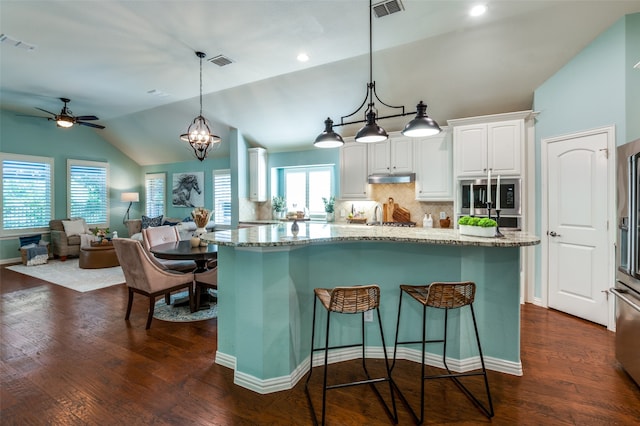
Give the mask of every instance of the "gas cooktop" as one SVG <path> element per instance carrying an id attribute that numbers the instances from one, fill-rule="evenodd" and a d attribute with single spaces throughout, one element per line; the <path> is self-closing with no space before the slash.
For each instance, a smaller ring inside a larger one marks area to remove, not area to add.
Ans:
<path id="1" fill-rule="evenodd" d="M 383 227 L 384 226 L 399 227 L 414 227 L 416 226 L 416 222 L 382 222 Z"/>

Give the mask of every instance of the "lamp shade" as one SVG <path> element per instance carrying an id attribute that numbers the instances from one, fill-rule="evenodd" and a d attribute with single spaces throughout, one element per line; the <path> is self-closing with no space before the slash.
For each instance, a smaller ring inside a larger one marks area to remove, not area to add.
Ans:
<path id="1" fill-rule="evenodd" d="M 402 134 L 409 137 L 423 137 L 435 135 L 442 131 L 438 124 L 432 119 L 426 115 L 426 111 L 427 105 L 421 101 L 417 106 L 417 116 L 407 124 L 403 130 Z"/>
<path id="2" fill-rule="evenodd" d="M 325 130 L 318 136 L 314 142 L 314 146 L 321 148 L 334 148 L 342 146 L 344 142 L 343 138 L 337 133 L 333 131 L 333 122 L 329 117 L 325 122 Z"/>
<path id="3" fill-rule="evenodd" d="M 139 202 L 139 193 L 137 192 L 124 192 L 122 193 L 121 194 L 121 201 L 124 202 Z"/>
<path id="4" fill-rule="evenodd" d="M 367 124 L 358 131 L 355 137 L 355 142 L 366 143 L 371 143 L 380 142 L 388 139 L 388 135 L 386 131 L 378 125 L 375 121 L 376 114 L 371 109 L 367 115 Z"/>
<path id="5" fill-rule="evenodd" d="M 68 116 L 62 116 L 62 115 L 57 118 L 56 123 L 58 127 L 68 128 L 73 126 L 74 122 L 72 118 Z"/>

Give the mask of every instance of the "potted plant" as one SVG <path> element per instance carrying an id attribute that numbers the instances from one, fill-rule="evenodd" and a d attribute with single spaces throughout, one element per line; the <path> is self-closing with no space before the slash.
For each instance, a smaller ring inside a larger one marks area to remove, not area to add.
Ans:
<path id="1" fill-rule="evenodd" d="M 326 213 L 326 218 L 327 222 L 333 222 L 335 218 L 334 208 L 335 204 L 335 198 L 336 197 L 332 196 L 328 199 L 324 197 L 322 199 L 324 204 L 324 208 Z"/>
<path id="2" fill-rule="evenodd" d="M 273 215 L 274 219 L 281 219 L 285 217 L 286 199 L 283 197 L 279 196 L 275 196 L 273 197 L 272 198 L 272 208 L 274 213 Z"/>
<path id="3" fill-rule="evenodd" d="M 460 235 L 467 235 L 485 237 L 495 237 L 496 235 L 497 222 L 495 220 L 488 218 L 483 218 L 467 216 L 463 216 L 458 221 Z"/>

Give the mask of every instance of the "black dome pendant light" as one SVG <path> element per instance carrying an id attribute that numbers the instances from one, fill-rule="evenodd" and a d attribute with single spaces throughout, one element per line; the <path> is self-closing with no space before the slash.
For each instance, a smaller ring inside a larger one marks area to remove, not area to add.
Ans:
<path id="1" fill-rule="evenodd" d="M 348 115 L 342 116 L 339 124 L 334 124 L 330 118 L 325 119 L 325 130 L 315 139 L 314 146 L 322 148 L 329 148 L 338 147 L 344 144 L 342 137 L 332 129 L 335 127 L 358 123 L 367 123 L 356 133 L 355 142 L 368 143 L 380 142 L 388 139 L 388 133 L 375 121 L 384 119 L 416 114 L 415 118 L 408 123 L 402 131 L 403 135 L 410 137 L 421 137 L 430 136 L 440 133 L 441 129 L 435 121 L 426 115 L 427 105 L 420 101 L 415 112 L 405 112 L 405 106 L 394 106 L 386 104 L 378 97 L 373 79 L 372 54 L 372 27 L 373 15 L 372 0 L 369 0 L 369 72 L 370 76 L 365 99 L 355 111 Z M 401 113 L 384 116 L 378 116 L 378 112 L 375 106 L 374 97 L 381 104 L 392 109 L 402 109 Z M 368 100 L 368 104 L 364 114 L 365 120 L 344 121 L 360 111 Z"/>
<path id="2" fill-rule="evenodd" d="M 211 132 L 211 128 L 207 119 L 203 117 L 202 112 L 202 59 L 207 55 L 202 52 L 195 52 L 196 56 L 200 59 L 200 113 L 192 122 L 189 126 L 186 133 L 180 135 L 181 140 L 189 143 L 197 159 L 203 161 L 209 152 L 218 148 L 221 144 L 221 138 Z"/>

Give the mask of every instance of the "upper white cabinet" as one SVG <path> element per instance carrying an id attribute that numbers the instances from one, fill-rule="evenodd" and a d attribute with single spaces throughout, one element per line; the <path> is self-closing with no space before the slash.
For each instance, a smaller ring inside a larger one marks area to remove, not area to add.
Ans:
<path id="1" fill-rule="evenodd" d="M 520 175 L 522 170 L 522 151 L 525 137 L 524 132 L 524 119 L 499 120 L 500 114 L 489 118 L 497 121 L 483 123 L 463 124 L 466 119 L 450 120 L 449 124 L 453 124 L 453 133 L 455 172 L 456 177 L 474 177 L 487 175 L 489 168 L 494 175 Z"/>
<path id="2" fill-rule="evenodd" d="M 340 198 L 345 199 L 368 199 L 368 195 L 367 190 L 368 186 L 367 177 L 367 144 L 345 141 L 345 143 L 340 149 Z"/>
<path id="3" fill-rule="evenodd" d="M 369 144 L 369 174 L 400 173 L 408 173 L 413 172 L 413 139 L 400 135 L 399 136 L 394 134 L 387 140 L 383 142 Z"/>
<path id="4" fill-rule="evenodd" d="M 249 148 L 249 197 L 250 201 L 261 202 L 267 201 L 267 151 L 263 148 Z"/>
<path id="5" fill-rule="evenodd" d="M 415 188 L 416 200 L 421 201 L 451 201 L 453 198 L 453 154 L 451 136 L 450 131 L 443 129 L 442 133 L 430 137 L 414 139 L 413 143 L 415 163 L 414 168 L 416 175 Z"/>

